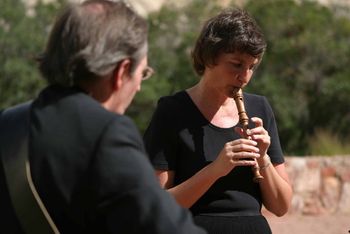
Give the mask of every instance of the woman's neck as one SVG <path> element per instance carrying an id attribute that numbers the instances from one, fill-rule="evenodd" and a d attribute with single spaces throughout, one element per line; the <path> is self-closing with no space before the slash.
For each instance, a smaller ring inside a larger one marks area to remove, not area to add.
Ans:
<path id="1" fill-rule="evenodd" d="M 186 90 L 189 95 L 195 104 L 207 120 L 214 125 L 219 127 L 226 128 L 231 127 L 236 125 L 238 121 L 238 115 L 236 106 L 233 99 L 221 94 L 216 90 L 212 89 L 208 86 L 203 83 L 199 82 L 198 84 Z"/>

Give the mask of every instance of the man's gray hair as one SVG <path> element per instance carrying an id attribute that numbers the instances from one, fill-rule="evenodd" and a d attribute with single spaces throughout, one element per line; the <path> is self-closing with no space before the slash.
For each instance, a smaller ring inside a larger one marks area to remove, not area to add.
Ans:
<path id="1" fill-rule="evenodd" d="M 51 84 L 57 84 L 65 86 L 71 86 L 76 84 L 81 81 L 103 77 L 111 74 L 122 60 L 129 59 L 132 61 L 132 67 L 130 72 L 133 72 L 142 57 L 146 55 L 147 51 L 147 36 L 148 28 L 146 20 L 137 15 L 129 6 L 122 1 L 90 0 L 79 4 L 73 4 L 67 7 L 57 19 L 50 35 L 45 52 L 39 59 L 39 67 L 41 72 L 45 79 Z"/>

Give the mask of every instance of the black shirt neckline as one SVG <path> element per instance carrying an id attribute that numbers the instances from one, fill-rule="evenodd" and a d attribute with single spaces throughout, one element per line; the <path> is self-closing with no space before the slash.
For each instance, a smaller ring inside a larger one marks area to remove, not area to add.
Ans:
<path id="1" fill-rule="evenodd" d="M 189 105 L 193 106 L 195 111 L 198 115 L 202 119 L 207 123 L 207 125 L 215 130 L 220 131 L 231 131 L 239 124 L 234 125 L 230 127 L 225 128 L 221 127 L 219 127 L 211 123 L 203 114 L 198 107 L 194 102 L 186 90 L 184 90 L 179 93 L 182 93 L 185 98 L 189 100 L 188 101 Z"/>

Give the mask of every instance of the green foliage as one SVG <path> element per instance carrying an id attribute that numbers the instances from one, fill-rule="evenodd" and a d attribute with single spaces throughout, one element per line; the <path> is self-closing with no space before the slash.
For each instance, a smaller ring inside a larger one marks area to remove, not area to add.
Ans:
<path id="1" fill-rule="evenodd" d="M 165 5 L 160 11 L 149 16 L 150 31 L 149 36 L 149 64 L 155 69 L 156 73 L 151 79 L 146 81 L 142 86 L 142 91 L 138 93 L 133 104 L 128 110 L 128 114 L 134 117 L 139 128 L 144 131 L 148 124 L 155 107 L 157 100 L 162 96 L 171 94 L 182 89 L 190 87 L 199 80 L 192 69 L 190 55 L 195 40 L 205 20 L 219 11 L 219 7 L 213 0 L 205 4 L 200 0 L 194 0 L 186 7 L 178 9 L 170 5 Z"/>
<path id="2" fill-rule="evenodd" d="M 321 129 L 317 129 L 314 135 L 308 139 L 309 147 L 309 155 L 326 156 L 345 155 L 349 155 L 350 149 L 350 143 L 349 139 L 345 140 L 342 140 L 342 138 L 325 130 Z"/>
<path id="3" fill-rule="evenodd" d="M 350 20 L 334 14 L 330 9 L 313 2 L 303 1 L 299 3 L 292 0 L 271 0 L 257 1 L 251 0 L 244 7 L 258 22 L 266 36 L 268 43 L 268 49 L 260 66 L 246 91 L 267 96 L 274 110 L 278 124 L 282 146 L 286 154 L 301 155 L 309 153 L 309 140 L 314 134 L 315 129 L 322 127 L 331 133 L 343 138 L 349 137 L 350 129 L 350 114 L 349 110 L 350 96 L 349 67 L 350 51 L 349 43 L 350 33 Z M 142 93 L 138 94 L 131 113 L 136 118 L 141 129 L 145 128 L 154 109 L 158 98 L 189 87 L 199 79 L 192 70 L 190 58 L 190 52 L 204 20 L 218 13 L 220 7 L 211 1 L 204 5 L 201 0 L 194 0 L 183 9 L 178 10 L 171 6 L 165 6 L 161 11 L 150 16 L 150 64 L 155 67 L 157 74 L 144 84 Z"/>
<path id="4" fill-rule="evenodd" d="M 313 2 L 307 2 L 297 3 L 291 0 L 267 0 L 263 1 L 250 1 L 245 8 L 254 16 L 265 33 L 268 41 L 268 50 L 256 76 L 247 90 L 267 95 L 275 109 L 280 131 L 282 144 L 287 152 L 293 154 L 305 154 L 308 150 L 307 138 L 314 134 L 315 129 L 322 127 L 331 133 L 338 134 L 343 138 L 350 133 L 350 114 L 349 109 L 350 97 L 348 64 L 350 64 L 350 49 L 348 45 L 350 33 L 350 20 L 333 14 L 330 9 Z"/>
<path id="5" fill-rule="evenodd" d="M 0 19 L 0 109 L 34 98 L 40 89 L 44 86 L 44 82 L 40 77 L 35 60 L 35 57 L 44 49 L 45 41 L 48 35 L 50 23 L 52 22 L 57 10 L 61 6 L 62 1 L 50 4 L 45 4 L 39 3 L 34 10 L 35 16 L 27 16 L 27 9 L 22 1 L 18 0 L 1 0 L 0 5 L 1 12 Z"/>
<path id="6" fill-rule="evenodd" d="M 350 33 L 350 20 L 343 14 L 337 15 L 330 9 L 309 1 L 298 2 L 291 0 L 267 0 L 261 1 L 251 0 L 244 6 L 256 19 L 264 32 L 268 42 L 268 49 L 260 66 L 246 91 L 264 95 L 268 98 L 275 112 L 278 123 L 282 146 L 286 154 L 299 155 L 317 153 L 313 142 L 323 142 L 318 137 L 322 136 L 316 129 L 323 129 L 327 134 L 343 139 L 350 139 L 350 83 L 349 79 L 350 49 L 349 43 Z M 155 76 L 143 83 L 142 90 L 136 97 L 128 112 L 136 121 L 142 132 L 147 126 L 159 97 L 190 87 L 200 79 L 195 74 L 191 65 L 190 54 L 197 36 L 205 20 L 218 13 L 221 8 L 213 1 L 208 1 L 204 5 L 202 0 L 192 0 L 185 7 L 180 9 L 167 4 L 159 11 L 149 16 L 150 29 L 149 42 L 149 64 L 156 69 Z M 58 10 L 65 1 L 60 0 L 50 4 L 39 4 L 35 9 L 35 15 L 29 17 L 22 0 L 0 0 L 0 109 L 35 97 L 45 83 L 41 78 L 33 58 L 43 51 L 51 25 Z M 335 143 L 332 136 L 324 140 Z M 345 150 L 350 152 L 347 146 L 342 146 Z M 334 147 L 333 152 L 339 152 Z"/>

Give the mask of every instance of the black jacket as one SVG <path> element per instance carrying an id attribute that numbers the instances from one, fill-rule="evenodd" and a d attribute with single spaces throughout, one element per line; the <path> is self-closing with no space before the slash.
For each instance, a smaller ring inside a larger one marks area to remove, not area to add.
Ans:
<path id="1" fill-rule="evenodd" d="M 67 89 L 53 86 L 45 89 L 33 103 L 31 111 L 31 118 L 29 152 L 33 181 L 46 207 L 61 233 L 148 233 L 152 234 L 163 233 L 187 233 L 191 234 L 204 232 L 192 224 L 192 219 L 188 212 L 178 206 L 173 198 L 160 187 L 145 153 L 142 140 L 134 124 L 128 117 L 108 112 L 97 102 L 79 89 Z M 0 221 L 1 233 L 21 233 L 18 222 L 12 208 L 6 186 L 2 165 L 0 169 L 0 211 L 1 217 Z"/>

